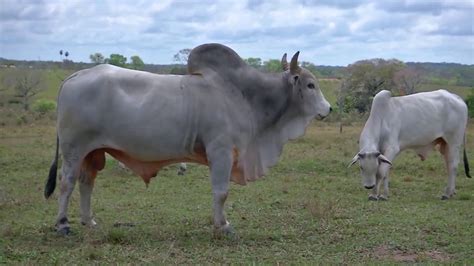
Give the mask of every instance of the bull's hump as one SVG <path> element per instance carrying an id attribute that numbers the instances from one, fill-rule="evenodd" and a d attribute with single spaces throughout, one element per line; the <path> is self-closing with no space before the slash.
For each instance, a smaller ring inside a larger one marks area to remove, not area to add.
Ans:
<path id="1" fill-rule="evenodd" d="M 221 44 L 213 43 L 205 44 L 198 46 L 192 50 L 189 56 L 188 63 L 188 72 L 192 74 L 202 73 L 206 69 L 211 69 L 217 72 L 225 72 L 229 69 L 236 69 L 248 66 L 245 63 L 235 51 L 228 47 Z"/>

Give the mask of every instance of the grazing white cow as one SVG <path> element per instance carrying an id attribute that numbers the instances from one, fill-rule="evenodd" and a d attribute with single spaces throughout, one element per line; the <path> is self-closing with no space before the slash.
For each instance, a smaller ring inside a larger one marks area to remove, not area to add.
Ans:
<path id="1" fill-rule="evenodd" d="M 360 136 L 359 145 L 360 151 L 355 156 L 349 166 L 359 161 L 364 188 L 373 189 L 368 200 L 384 200 L 388 199 L 389 170 L 392 165 L 392 160 L 402 151 L 406 149 L 414 149 L 422 160 L 438 145 L 445 160 L 448 174 L 448 185 L 441 199 L 447 199 L 455 195 L 455 184 L 456 172 L 460 159 L 461 146 L 465 143 L 465 132 L 467 124 L 467 106 L 460 97 L 445 90 L 419 93 L 400 97 L 392 97 L 389 91 L 383 90 L 374 97 L 370 115 Z M 464 146 L 464 163 L 466 175 L 470 177 L 466 152 Z M 385 191 L 380 195 L 380 186 L 383 181 Z"/>
<path id="2" fill-rule="evenodd" d="M 148 183 L 163 166 L 179 162 L 194 162 L 209 166 L 213 197 L 215 233 L 232 233 L 232 229 L 224 214 L 224 204 L 226 200 L 230 180 L 243 185 L 264 175 L 270 167 L 276 163 L 286 142 L 303 134 L 305 129 L 314 118 L 322 119 L 330 113 L 330 106 L 324 97 L 313 74 L 307 70 L 298 66 L 298 52 L 293 56 L 289 68 L 285 54 L 282 60 L 283 73 L 263 73 L 249 66 L 230 48 L 217 44 L 206 44 L 194 48 L 190 54 L 188 62 L 189 75 L 159 75 L 107 65 L 101 65 L 74 73 L 63 82 L 58 98 L 58 146 L 62 152 L 63 159 L 57 222 L 57 232 L 68 234 L 69 230 L 67 212 L 70 196 L 78 179 L 80 187 L 81 222 L 86 225 L 94 225 L 90 204 L 95 175 L 104 168 L 106 152 L 123 163 Z M 58 154 L 58 147 L 45 189 L 45 196 L 49 197 L 55 188 Z"/>

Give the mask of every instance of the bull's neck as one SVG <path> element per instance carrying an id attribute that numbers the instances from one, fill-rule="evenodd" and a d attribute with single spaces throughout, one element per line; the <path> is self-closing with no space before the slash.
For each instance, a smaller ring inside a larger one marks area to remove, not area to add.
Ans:
<path id="1" fill-rule="evenodd" d="M 291 99 L 292 91 L 288 82 L 287 73 L 258 73 L 253 81 L 252 88 L 254 95 L 250 95 L 247 98 L 255 111 L 257 117 L 259 128 L 266 128 L 273 125 L 278 122 L 289 106 Z"/>
<path id="2" fill-rule="evenodd" d="M 365 152 L 369 152 L 380 151 L 380 144 L 382 136 L 382 117 L 372 111 L 365 125 L 360 137 L 359 142 L 360 151 Z"/>

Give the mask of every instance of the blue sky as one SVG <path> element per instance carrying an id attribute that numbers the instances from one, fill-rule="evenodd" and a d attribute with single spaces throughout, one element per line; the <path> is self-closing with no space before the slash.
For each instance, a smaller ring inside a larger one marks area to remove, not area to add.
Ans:
<path id="1" fill-rule="evenodd" d="M 376 58 L 396 58 L 403 61 L 432 62 L 447 62 L 474 64 L 474 0 L 468 0 L 301 0 L 203 0 L 199 1 L 177 0 L 140 0 L 130 1 L 108 0 L 0 0 L 0 57 L 12 59 L 43 60 L 60 60 L 59 50 L 69 51 L 71 60 L 89 62 L 89 55 L 98 51 L 107 57 L 112 53 L 120 53 L 127 57 L 138 54 L 145 63 L 166 64 L 173 62 L 173 55 L 183 48 L 192 48 L 202 43 L 217 42 L 230 46 L 243 57 L 259 57 L 263 59 L 280 58 L 284 52 L 291 54 L 301 50 L 300 59 L 320 65 L 347 65 L 361 59 Z"/>

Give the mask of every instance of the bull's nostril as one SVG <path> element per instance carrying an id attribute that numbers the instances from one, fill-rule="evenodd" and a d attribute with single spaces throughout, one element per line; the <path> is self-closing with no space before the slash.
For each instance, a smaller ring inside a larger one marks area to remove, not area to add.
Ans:
<path id="1" fill-rule="evenodd" d="M 374 185 L 370 186 L 363 186 L 367 189 L 371 189 L 374 188 Z"/>
<path id="2" fill-rule="evenodd" d="M 333 111 L 332 107 L 330 107 L 329 110 L 331 113 Z"/>

